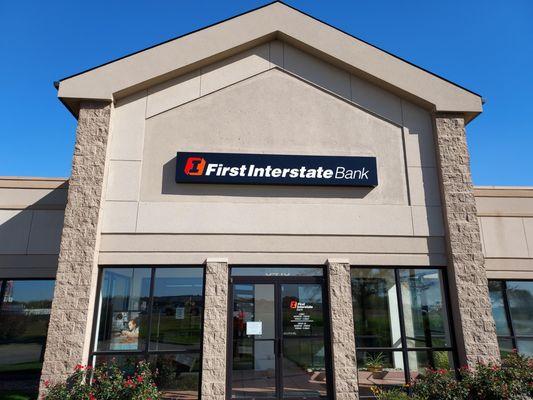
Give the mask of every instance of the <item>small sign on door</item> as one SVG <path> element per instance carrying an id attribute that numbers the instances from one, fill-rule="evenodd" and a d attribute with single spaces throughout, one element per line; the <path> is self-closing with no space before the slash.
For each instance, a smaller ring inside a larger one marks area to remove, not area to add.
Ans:
<path id="1" fill-rule="evenodd" d="M 249 335 L 262 335 L 262 321 L 250 321 L 246 322 L 246 334 Z"/>

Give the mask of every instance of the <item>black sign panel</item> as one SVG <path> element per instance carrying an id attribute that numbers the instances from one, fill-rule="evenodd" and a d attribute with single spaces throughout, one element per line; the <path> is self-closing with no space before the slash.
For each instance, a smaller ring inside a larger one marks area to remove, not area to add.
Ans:
<path id="1" fill-rule="evenodd" d="M 280 155 L 256 154 L 178 152 L 176 160 L 176 183 L 238 184 L 308 185 L 343 186 L 358 186 L 373 187 L 378 185 L 376 158 L 372 157 Z"/>

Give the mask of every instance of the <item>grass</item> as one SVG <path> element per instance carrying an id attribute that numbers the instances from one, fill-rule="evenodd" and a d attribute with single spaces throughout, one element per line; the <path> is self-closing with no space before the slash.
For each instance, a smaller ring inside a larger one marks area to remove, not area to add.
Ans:
<path id="1" fill-rule="evenodd" d="M 6 392 L 0 393 L 0 400 L 29 400 L 36 399 L 37 397 L 37 393 L 31 393 L 33 394 L 17 391 L 10 391 Z"/>
<path id="2" fill-rule="evenodd" d="M 41 363 L 37 361 L 38 362 L 32 362 L 13 364 L 1 365 L 0 368 L 0 372 L 15 372 L 32 370 L 36 371 L 40 371 L 42 367 Z M 2 400 L 1 396 L 0 400 Z"/>

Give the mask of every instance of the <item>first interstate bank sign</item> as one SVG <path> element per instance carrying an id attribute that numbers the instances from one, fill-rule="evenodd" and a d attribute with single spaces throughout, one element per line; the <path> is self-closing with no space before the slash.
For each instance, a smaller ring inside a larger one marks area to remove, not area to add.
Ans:
<path id="1" fill-rule="evenodd" d="M 201 152 L 177 152 L 176 165 L 176 183 L 232 184 L 260 184 L 283 185 L 350 186 L 374 187 L 378 185 L 376 157 L 328 156 L 275 155 L 267 154 L 211 153 Z"/>

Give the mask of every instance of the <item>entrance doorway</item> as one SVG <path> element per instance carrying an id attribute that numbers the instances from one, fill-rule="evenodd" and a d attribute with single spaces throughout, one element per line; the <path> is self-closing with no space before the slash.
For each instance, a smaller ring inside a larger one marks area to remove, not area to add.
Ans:
<path id="1" fill-rule="evenodd" d="M 229 326 L 230 344 L 228 354 L 228 398 L 235 399 L 311 399 L 323 399 L 328 398 L 331 370 L 330 365 L 329 331 L 327 295 L 325 288 L 322 268 L 291 268 L 269 267 L 251 268 L 232 268 L 230 291 L 230 315 Z"/>

